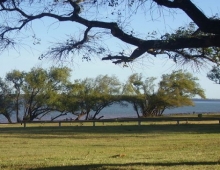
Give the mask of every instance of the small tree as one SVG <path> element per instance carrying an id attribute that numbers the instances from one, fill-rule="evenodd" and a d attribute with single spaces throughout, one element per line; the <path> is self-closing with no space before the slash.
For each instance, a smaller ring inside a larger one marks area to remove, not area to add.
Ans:
<path id="1" fill-rule="evenodd" d="M 110 106 L 114 103 L 119 102 L 119 96 L 121 88 L 121 84 L 117 77 L 115 76 L 111 76 L 103 75 L 105 76 L 99 75 L 95 80 L 95 85 L 93 95 L 94 104 L 92 108 L 93 111 L 95 112 L 93 116 L 92 115 L 92 119 L 96 119 L 96 117 L 101 111 L 103 109 L 106 107 Z"/>
<path id="2" fill-rule="evenodd" d="M 81 107 L 82 107 L 82 103 L 81 102 L 82 100 L 81 95 L 80 95 L 83 88 L 81 84 L 77 83 L 72 83 L 74 84 L 69 83 L 60 95 L 56 102 L 53 102 L 53 106 L 56 110 L 60 112 L 60 114 L 53 117 L 52 120 L 53 120 L 61 116 L 67 115 L 69 113 L 74 114 L 72 115 L 77 116 L 76 120 L 78 120 L 83 116 L 85 115 Z"/>
<path id="3" fill-rule="evenodd" d="M 17 122 L 20 122 L 21 118 L 19 117 L 19 113 L 21 102 L 22 102 L 21 97 L 21 88 L 23 84 L 24 80 L 24 77 L 25 73 L 18 70 L 12 70 L 12 71 L 6 74 L 6 80 L 9 84 L 13 90 L 13 94 L 15 95 L 15 102 L 16 118 Z"/>
<path id="4" fill-rule="evenodd" d="M 72 99 L 70 100 L 73 102 L 77 102 L 79 107 L 78 108 L 79 110 L 72 114 L 76 114 L 80 117 L 76 119 L 78 119 L 83 116 L 85 116 L 85 119 L 97 119 L 98 114 L 106 107 L 110 106 L 111 105 L 116 102 L 119 102 L 119 98 L 118 96 L 120 92 L 121 85 L 117 77 L 113 76 L 112 77 L 105 75 L 100 75 L 95 78 L 95 79 L 91 78 L 87 78 L 83 80 L 76 80 L 74 84 L 80 86 L 80 87 L 77 92 L 74 89 L 73 94 L 74 94 Z"/>
<path id="5" fill-rule="evenodd" d="M 132 104 L 133 107 L 136 112 L 138 117 L 140 117 L 140 113 L 138 112 L 141 112 L 142 116 L 144 116 L 148 113 L 152 112 L 153 110 L 149 102 L 153 101 L 152 100 L 152 97 L 154 93 L 154 88 L 155 84 L 154 83 L 155 79 L 154 77 L 146 78 L 144 81 L 142 74 L 132 74 L 128 79 L 125 85 L 124 84 L 123 95 L 124 95 L 122 100 L 124 100 Z"/>

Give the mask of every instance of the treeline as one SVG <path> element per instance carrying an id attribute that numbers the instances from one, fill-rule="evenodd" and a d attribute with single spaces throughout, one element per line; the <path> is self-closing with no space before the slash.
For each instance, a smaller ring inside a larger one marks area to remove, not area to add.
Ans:
<path id="1" fill-rule="evenodd" d="M 54 120 L 61 116 L 66 115 L 70 113 L 76 117 L 76 120 L 82 119 L 100 119 L 99 113 L 103 109 L 116 103 L 124 105 L 130 103 L 136 112 L 138 117 L 157 116 L 162 115 L 165 109 L 170 108 L 193 105 L 191 98 L 197 95 L 203 98 L 205 98 L 204 92 L 197 82 L 198 79 L 191 74 L 182 70 L 174 71 L 170 74 L 163 74 L 160 81 L 157 86 L 155 83 L 156 78 L 152 77 L 145 78 L 142 74 L 131 74 L 125 83 L 121 83 L 116 76 L 100 75 L 95 78 L 78 79 L 71 82 L 71 70 L 66 67 L 59 68 L 57 67 L 52 67 L 48 69 L 38 68 L 33 68 L 28 72 L 14 70 L 6 74 L 5 78 L 0 78 L 0 114 L 7 118 L 8 122 L 12 122 L 11 116 L 16 115 L 16 121 L 19 122 L 23 120 L 32 121 L 35 119 L 41 119 L 46 115 L 55 113 L 55 111 L 59 113 L 54 115 L 51 119 Z"/>

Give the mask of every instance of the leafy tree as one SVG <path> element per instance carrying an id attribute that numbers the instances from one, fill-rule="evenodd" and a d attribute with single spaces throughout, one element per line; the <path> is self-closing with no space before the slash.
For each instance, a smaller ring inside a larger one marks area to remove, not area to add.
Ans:
<path id="1" fill-rule="evenodd" d="M 218 63 L 219 59 L 218 50 L 220 46 L 220 21 L 218 16 L 207 16 L 196 5 L 200 3 L 189 0 L 151 0 L 147 1 L 139 0 L 114 0 L 108 1 L 96 0 L 92 1 L 86 0 L 68 0 L 64 1 L 60 0 L 41 0 L 37 1 L 29 0 L 5 0 L 0 2 L 0 9 L 2 22 L 0 30 L 0 50 L 4 50 L 8 47 L 15 46 L 17 41 L 25 40 L 23 35 L 24 31 L 28 38 L 34 29 L 33 25 L 40 19 L 49 18 L 53 21 L 57 21 L 61 24 L 68 24 L 74 28 L 81 24 L 82 34 L 78 35 L 78 39 L 76 35 L 68 35 L 67 41 L 55 43 L 45 54 L 42 54 L 41 58 L 48 57 L 52 57 L 60 60 L 64 57 L 67 57 L 78 52 L 83 54 L 83 58 L 87 60 L 91 59 L 92 54 L 102 56 L 104 60 L 113 60 L 114 63 L 131 62 L 145 54 L 151 54 L 155 56 L 162 54 L 166 55 L 175 61 L 195 61 L 196 63 L 205 64 L 204 60 Z M 150 36 L 148 31 L 144 32 L 144 36 L 140 36 L 135 29 L 135 23 L 129 22 L 137 15 L 141 18 L 145 18 L 147 15 L 155 10 L 154 6 L 158 6 L 158 9 L 171 9 L 175 11 L 183 11 L 193 22 L 187 27 L 181 27 L 172 33 L 166 33 L 161 36 L 156 35 L 154 31 Z M 110 45 L 103 43 L 106 39 L 106 35 L 125 44 L 136 48 L 129 54 L 125 52 L 127 49 L 116 51 L 112 50 Z M 41 41 L 33 32 L 33 43 L 38 45 Z M 16 34 L 17 39 L 14 38 Z"/>
<path id="2" fill-rule="evenodd" d="M 86 121 L 89 117 L 89 114 L 92 110 L 92 108 L 96 101 L 94 99 L 94 87 L 95 83 L 94 79 L 90 78 L 86 78 L 83 80 L 76 80 L 75 83 L 80 85 L 81 87 L 77 93 L 77 100 L 79 108 L 78 113 L 78 118 L 76 119 L 79 119 L 84 116 L 85 116 Z"/>
<path id="3" fill-rule="evenodd" d="M 92 115 L 92 119 L 95 119 L 97 115 L 101 112 L 101 110 L 112 105 L 112 104 L 120 101 L 119 98 L 121 88 L 121 84 L 117 77 L 115 76 L 111 76 L 111 77 L 107 75 L 103 76 L 101 75 L 97 77 L 96 76 L 94 90 L 92 95 L 93 95 L 94 99 L 93 97 L 94 104 L 92 108 L 93 111 L 95 112 L 93 116 Z"/>
<path id="4" fill-rule="evenodd" d="M 119 95 L 121 87 L 121 85 L 119 81 L 115 76 L 100 75 L 95 78 L 95 79 L 91 78 L 87 78 L 83 80 L 76 80 L 74 84 L 79 86 L 79 88 L 76 93 L 75 89 L 73 92 L 73 98 L 69 99 L 74 102 L 77 102 L 78 106 L 78 111 L 74 110 L 75 114 L 77 113 L 78 117 L 77 119 L 80 119 L 80 117 L 85 116 L 85 119 L 97 119 L 98 114 L 106 107 L 110 106 L 114 103 L 119 102 Z M 69 105 L 72 106 L 72 104 Z M 75 106 L 74 103 L 73 106 Z M 70 94 L 72 93 L 67 93 Z"/>
<path id="5" fill-rule="evenodd" d="M 14 103 L 13 101 L 14 97 L 13 96 L 12 91 L 7 84 L 7 83 L 2 80 L 2 78 L 0 78 L 0 114 L 3 115 L 6 119 L 7 117 L 8 122 L 11 123 L 12 123 L 11 116 L 13 112 L 14 107 Z"/>
<path id="6" fill-rule="evenodd" d="M 211 71 L 207 74 L 207 76 L 210 80 L 216 82 L 214 83 L 220 84 L 220 68 L 216 66 L 214 66 Z"/>
<path id="7" fill-rule="evenodd" d="M 164 110 L 168 108 L 172 108 L 186 106 L 194 105 L 192 99 L 191 101 L 192 97 L 193 97 L 197 95 L 203 98 L 205 98 L 204 90 L 203 90 L 197 82 L 198 78 L 195 77 L 190 73 L 181 70 L 177 71 L 174 71 L 170 74 L 166 74 L 162 75 L 162 79 L 159 84 L 159 88 L 157 94 L 159 98 L 159 104 L 158 102 L 159 110 L 163 111 L 161 112 L 162 114 Z"/>
<path id="8" fill-rule="evenodd" d="M 199 80 L 191 75 L 190 73 L 179 70 L 180 71 L 175 71 L 170 74 L 166 74 L 162 75 L 162 79 L 159 83 L 158 90 L 155 90 L 155 86 L 154 82 L 155 78 L 151 77 L 144 80 L 143 79 L 142 75 L 134 74 L 129 77 L 127 82 L 124 87 L 124 93 L 125 95 L 123 100 L 127 101 L 132 104 L 139 118 L 142 114 L 143 117 L 152 116 L 158 116 L 162 115 L 165 109 L 193 105 L 192 97 L 197 95 L 203 98 L 205 98 L 204 92 L 196 81 Z"/>
<path id="9" fill-rule="evenodd" d="M 52 67 L 48 70 L 45 70 L 41 68 L 34 68 L 29 72 L 25 74 L 24 81 L 22 88 L 23 94 L 24 116 L 26 120 L 32 120 L 36 118 L 40 119 L 44 116 L 52 111 L 56 110 L 55 106 L 57 105 L 57 100 L 58 102 L 61 95 L 60 95 L 65 87 L 69 82 L 68 80 L 70 76 L 70 69 L 69 69 L 65 67 L 61 68 Z"/>
<path id="10" fill-rule="evenodd" d="M 148 112 L 149 113 L 152 112 L 154 108 L 152 106 L 154 105 L 148 103 L 151 102 L 153 103 L 152 96 L 154 96 L 154 90 L 155 85 L 154 82 L 156 78 L 153 77 L 147 78 L 144 80 L 142 74 L 132 74 L 128 79 L 125 85 L 124 84 L 123 95 L 123 100 L 124 100 L 132 104 L 134 109 L 136 112 L 138 117 L 140 117 L 140 115 L 139 111 L 141 112 L 142 116 L 146 116 Z"/>
<path id="11" fill-rule="evenodd" d="M 19 113 L 21 102 L 22 102 L 21 97 L 21 88 L 23 84 L 24 80 L 24 75 L 25 73 L 18 70 L 12 70 L 12 71 L 6 74 L 6 81 L 12 86 L 11 89 L 13 89 L 13 93 L 15 96 L 15 100 L 16 116 L 17 122 L 20 122 L 21 120 L 20 116 L 19 118 Z"/>
<path id="12" fill-rule="evenodd" d="M 85 115 L 84 110 L 81 108 L 83 99 L 81 97 L 81 92 L 83 88 L 83 86 L 82 85 L 78 83 L 75 83 L 73 84 L 70 83 L 66 85 L 66 87 L 60 95 L 58 99 L 53 103 L 53 107 L 61 114 L 56 115 L 51 119 L 54 120 L 61 116 L 67 115 L 69 113 L 74 114 L 72 115 L 77 116 L 76 120 L 77 120 L 81 119 L 79 118 Z"/>

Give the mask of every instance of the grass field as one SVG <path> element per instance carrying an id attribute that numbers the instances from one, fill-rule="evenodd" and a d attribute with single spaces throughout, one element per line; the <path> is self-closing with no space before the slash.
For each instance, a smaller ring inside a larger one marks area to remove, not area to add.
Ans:
<path id="1" fill-rule="evenodd" d="M 77 170 L 114 170 L 118 169 L 123 170 L 156 170 L 165 169 L 174 170 L 179 169 L 201 170 L 205 169 L 210 170 L 220 169 L 220 126 L 218 123 L 212 124 L 182 124 L 178 125 L 174 124 L 147 124 L 142 126 L 138 126 L 133 124 L 124 124 L 122 125 L 114 123 L 115 124 L 101 125 L 94 127 L 85 125 L 81 126 L 70 125 L 59 127 L 52 124 L 54 126 L 42 125 L 30 125 L 26 128 L 18 124 L 10 125 L 0 125 L 0 169 L 9 170 L 29 169 L 36 170 L 54 170 L 58 169 Z"/>

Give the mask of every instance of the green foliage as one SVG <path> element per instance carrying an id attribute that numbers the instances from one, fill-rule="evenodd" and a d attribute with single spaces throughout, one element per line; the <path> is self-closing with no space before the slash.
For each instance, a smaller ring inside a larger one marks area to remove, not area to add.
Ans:
<path id="1" fill-rule="evenodd" d="M 0 79 L 0 114 L 4 116 L 6 119 L 7 117 L 8 122 L 12 123 L 11 119 L 11 115 L 13 111 L 14 104 L 13 100 L 14 98 L 12 94 L 12 90 L 10 89 L 6 83 L 6 82 L 3 81 L 1 77 Z"/>
<path id="2" fill-rule="evenodd" d="M 155 86 L 154 82 L 155 78 L 151 77 L 144 80 L 143 79 L 142 75 L 134 74 L 129 77 L 127 82 L 124 87 L 124 96 L 125 94 L 124 100 L 132 104 L 138 116 L 140 116 L 140 111 L 143 117 L 150 116 L 155 116 L 162 115 L 165 109 L 170 108 L 185 106 L 193 105 L 192 98 L 197 95 L 205 99 L 204 90 L 200 88 L 199 84 L 195 81 L 199 80 L 195 77 L 193 77 L 191 73 L 180 71 L 175 71 L 170 74 L 162 75 L 162 79 L 159 83 L 158 90 L 155 90 Z"/>
<path id="3" fill-rule="evenodd" d="M 150 98 L 154 93 L 154 89 L 155 85 L 154 82 L 156 78 L 153 77 L 147 78 L 144 80 L 142 74 L 133 74 L 128 78 L 127 82 L 124 86 L 123 92 L 124 98 L 124 100 L 132 104 L 134 109 L 139 117 L 140 117 L 140 115 L 139 111 L 143 114 L 141 115 L 145 115 L 146 112 L 150 112 L 146 110 L 149 108 L 149 99 L 151 102 Z"/>
<path id="4" fill-rule="evenodd" d="M 155 86 L 154 82 L 156 78 L 152 77 L 146 78 L 147 79 L 143 80 L 143 75 L 141 74 L 136 74 L 138 73 L 134 74 L 133 74 L 130 76 L 129 77 L 126 84 L 124 86 L 123 93 L 126 95 L 134 95 L 143 94 L 143 93 L 147 95 L 148 94 L 152 94 L 154 92 L 154 88 Z"/>
<path id="5" fill-rule="evenodd" d="M 171 50 L 167 49 L 164 51 L 161 50 L 159 53 L 163 53 L 168 55 L 170 59 L 172 59 L 177 63 L 186 64 L 190 62 L 191 64 L 195 64 L 195 67 L 198 68 L 203 65 L 207 64 L 207 61 L 210 61 L 216 64 L 220 64 L 220 48 L 218 47 L 213 46 L 209 47 L 205 47 L 191 48 L 175 49 Z M 180 27 L 172 33 L 166 33 L 165 35 L 161 36 L 161 40 L 168 42 L 172 41 L 176 42 L 175 41 L 182 38 L 190 38 L 192 39 L 196 37 L 198 38 L 204 36 L 214 36 L 211 34 L 202 32 L 194 22 L 192 22 L 187 25 L 183 27 Z"/>
<path id="6" fill-rule="evenodd" d="M 12 70 L 12 71 L 7 73 L 6 76 L 5 80 L 6 80 L 8 84 L 11 88 L 12 89 L 14 94 L 15 94 L 15 101 L 14 99 L 15 106 L 16 116 L 17 122 L 20 122 L 21 120 L 19 116 L 19 110 L 22 103 L 20 98 L 21 92 L 21 88 L 23 84 L 24 80 L 24 77 L 25 73 L 18 70 Z"/>
<path id="7" fill-rule="evenodd" d="M 25 116 L 29 116 L 31 121 L 32 120 L 40 115 L 43 115 L 48 113 L 54 110 L 54 106 L 57 106 L 57 102 L 64 87 L 69 83 L 70 71 L 71 70 L 65 67 L 63 68 L 57 68 L 53 67 L 48 70 L 44 70 L 41 68 L 33 68 L 30 72 L 26 74 L 25 79 L 25 83 L 23 87 L 25 104 Z"/>
<path id="8" fill-rule="evenodd" d="M 124 105 L 131 103 L 138 116 L 161 116 L 165 109 L 184 106 L 193 105 L 191 98 L 197 95 L 203 98 L 205 97 L 203 89 L 201 89 L 197 82 L 198 79 L 194 77 L 189 73 L 181 70 L 172 72 L 171 74 L 162 75 L 162 79 L 157 88 L 154 82 L 156 78 L 152 77 L 145 78 L 142 74 L 133 74 L 129 76 L 127 82 L 123 85 L 116 76 L 100 75 L 95 78 L 86 78 L 82 80 L 75 80 L 72 84 L 70 81 L 70 69 L 66 67 L 61 68 L 51 67 L 50 69 L 46 70 L 42 68 L 33 68 L 28 72 L 21 72 L 17 70 L 14 70 L 6 75 L 6 80 L 4 83 L 1 79 L 2 97 L 2 109 L 8 107 L 1 113 L 6 113 L 10 116 L 11 111 L 16 111 L 17 123 L 21 118 L 18 116 L 23 116 L 25 120 L 29 120 L 40 119 L 49 113 L 56 111 L 61 114 L 52 115 L 52 120 L 71 112 L 76 118 L 76 120 L 83 118 L 88 119 L 100 119 L 99 113 L 105 108 L 110 106 L 115 103 Z"/>
<path id="9" fill-rule="evenodd" d="M 71 110 L 71 105 L 75 105 L 78 104 L 78 107 L 75 107 L 76 110 L 70 111 L 74 114 L 78 116 L 78 118 L 77 119 L 85 115 L 85 119 L 96 119 L 101 110 L 111 105 L 119 100 L 118 97 L 121 88 L 121 84 L 117 78 L 118 77 L 103 75 L 105 76 L 100 75 L 95 78 L 96 79 L 88 78 L 87 78 L 83 80 L 76 80 L 73 87 L 77 87 L 77 90 L 73 89 L 69 92 L 68 91 L 68 96 L 71 95 L 73 96 L 73 100 L 70 101 L 74 102 L 71 104 L 69 109 Z"/>
<path id="10" fill-rule="evenodd" d="M 207 76 L 210 80 L 216 82 L 214 83 L 220 84 L 220 68 L 218 66 L 214 66 L 211 71 L 207 74 Z"/>
<path id="11" fill-rule="evenodd" d="M 24 79 L 24 75 L 25 73 L 18 70 L 12 70 L 12 71 L 7 73 L 6 76 L 6 81 L 11 82 L 15 89 L 16 90 L 15 93 L 20 93 L 20 88 L 23 83 Z"/>
<path id="12" fill-rule="evenodd" d="M 166 74 L 162 76 L 162 80 L 160 81 L 159 86 L 158 95 L 163 104 L 162 107 L 167 108 L 179 107 L 184 106 L 193 105 L 191 98 L 197 95 L 203 98 L 205 98 L 204 90 L 200 88 L 199 84 L 195 81 L 199 80 L 190 73 L 180 70 L 178 71 L 173 71 L 170 75 Z"/>

